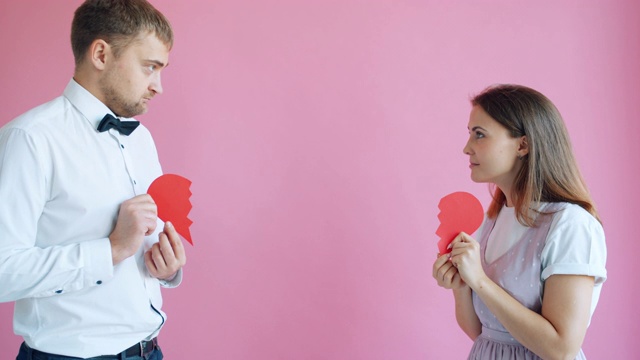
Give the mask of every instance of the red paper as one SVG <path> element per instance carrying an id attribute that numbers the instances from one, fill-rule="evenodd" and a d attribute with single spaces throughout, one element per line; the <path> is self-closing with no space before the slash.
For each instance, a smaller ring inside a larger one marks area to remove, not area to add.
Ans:
<path id="1" fill-rule="evenodd" d="M 471 194 L 466 192 L 455 192 L 446 196 L 441 199 L 438 206 L 440 210 L 438 217 L 440 224 L 436 232 L 440 239 L 438 243 L 439 254 L 448 254 L 451 250 L 446 248 L 460 232 L 464 232 L 468 234 L 472 234 L 478 229 L 482 222 L 484 217 L 484 212 L 481 204 L 479 200 Z"/>
<path id="2" fill-rule="evenodd" d="M 170 221 L 174 226 L 177 232 L 189 242 L 193 245 L 189 229 L 190 226 L 193 222 L 187 217 L 192 207 L 189 199 L 192 194 L 190 190 L 191 181 L 178 175 L 172 174 L 164 174 L 153 181 L 148 190 L 148 194 L 152 196 L 157 206 L 158 213 L 158 217 L 162 220 L 166 222 Z"/>

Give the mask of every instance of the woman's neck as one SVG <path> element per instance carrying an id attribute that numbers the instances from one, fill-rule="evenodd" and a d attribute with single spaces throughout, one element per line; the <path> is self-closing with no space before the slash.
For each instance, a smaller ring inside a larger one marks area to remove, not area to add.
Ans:
<path id="1" fill-rule="evenodd" d="M 508 188 L 497 186 L 504 195 L 506 200 L 505 201 L 505 206 L 510 207 L 514 207 L 511 194 L 510 187 Z"/>

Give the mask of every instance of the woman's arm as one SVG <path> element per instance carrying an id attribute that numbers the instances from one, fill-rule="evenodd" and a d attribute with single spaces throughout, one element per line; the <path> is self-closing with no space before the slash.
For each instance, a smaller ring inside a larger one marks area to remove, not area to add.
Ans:
<path id="1" fill-rule="evenodd" d="M 471 288 L 463 282 L 457 270 L 449 260 L 449 254 L 444 255 L 439 256 L 433 266 L 433 277 L 438 281 L 438 285 L 448 289 L 452 289 L 455 301 L 455 309 L 456 319 L 461 329 L 474 341 L 481 333 L 481 324 L 475 312 L 472 301 Z"/>
<path id="2" fill-rule="evenodd" d="M 595 279 L 589 276 L 569 275 L 553 275 L 546 280 L 541 315 L 525 307 L 485 275 L 480 263 L 479 245 L 474 239 L 463 233 L 453 243 L 452 260 L 466 284 L 476 292 L 490 310 L 516 340 L 539 356 L 545 359 L 574 359 L 580 348 L 585 336 L 590 314 L 591 298 Z"/>
<path id="3" fill-rule="evenodd" d="M 457 289 L 453 289 L 453 292 L 455 300 L 455 311 L 458 324 L 471 340 L 475 340 L 481 333 L 482 329 L 482 325 L 475 311 L 472 300 L 471 288 L 467 286 L 463 288 Z"/>

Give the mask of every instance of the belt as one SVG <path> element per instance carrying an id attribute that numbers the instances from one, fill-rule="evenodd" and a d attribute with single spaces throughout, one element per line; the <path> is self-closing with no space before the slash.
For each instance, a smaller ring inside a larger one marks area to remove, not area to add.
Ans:
<path id="1" fill-rule="evenodd" d="M 127 357 L 136 356 L 144 357 L 144 355 L 148 354 L 158 347 L 157 337 L 151 340 L 147 341 L 142 341 L 138 343 L 123 351 L 123 352 Z"/>
<path id="2" fill-rule="evenodd" d="M 96 359 L 120 359 L 120 355 L 124 355 L 127 357 L 144 357 L 156 349 L 159 348 L 157 338 L 153 338 L 152 340 L 146 341 L 142 341 L 137 343 L 125 350 L 116 355 L 105 355 L 94 357 Z M 30 348 L 23 342 L 22 346 L 33 354 L 37 354 L 46 358 L 58 357 L 61 355 L 52 354 L 40 351 Z"/>

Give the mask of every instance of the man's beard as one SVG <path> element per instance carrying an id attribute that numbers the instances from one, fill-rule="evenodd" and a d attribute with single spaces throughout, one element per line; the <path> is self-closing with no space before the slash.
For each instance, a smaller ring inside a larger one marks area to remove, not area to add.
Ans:
<path id="1" fill-rule="evenodd" d="M 133 102 L 129 101 L 108 81 L 102 81 L 101 88 L 102 86 L 102 91 L 105 97 L 106 104 L 118 117 L 130 118 L 145 113 L 147 109 L 142 102 Z"/>

